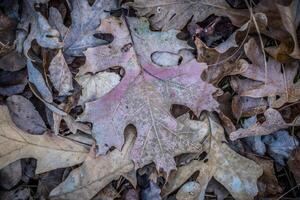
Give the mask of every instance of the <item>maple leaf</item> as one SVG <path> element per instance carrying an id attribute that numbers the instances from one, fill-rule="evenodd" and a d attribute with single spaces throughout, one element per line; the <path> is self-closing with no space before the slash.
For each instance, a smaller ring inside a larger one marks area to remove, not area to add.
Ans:
<path id="1" fill-rule="evenodd" d="M 224 130 L 213 118 L 209 117 L 210 129 L 210 137 L 206 138 L 207 143 L 206 144 L 209 148 L 207 152 L 208 153 L 207 158 L 202 161 L 194 160 L 190 163 L 184 166 L 178 168 L 178 170 L 171 174 L 168 182 L 163 189 L 163 194 L 166 195 L 177 189 L 179 187 L 191 176 L 198 170 L 199 174 L 197 180 L 201 187 L 198 195 L 198 199 L 204 199 L 205 191 L 209 182 L 213 177 L 227 189 L 235 199 L 239 199 L 244 200 L 249 199 L 249 200 L 254 198 L 258 191 L 256 182 L 263 172 L 261 168 L 254 162 L 238 154 L 234 151 L 230 149 L 226 143 L 226 140 L 224 136 Z"/>
<path id="2" fill-rule="evenodd" d="M 55 136 L 51 136 L 45 133 L 44 135 L 32 135 L 27 133 L 16 127 L 10 118 L 9 112 L 7 106 L 0 106 L 0 113 L 1 111 L 0 120 L 0 148 L 1 152 L 0 157 L 0 169 L 17 160 L 23 158 L 33 158 L 37 159 L 37 167 L 36 172 L 37 174 L 56 169 L 61 168 L 72 166 L 83 162 L 87 155 L 87 150 L 82 146 L 71 141 L 70 140 Z"/>
<path id="3" fill-rule="evenodd" d="M 233 13 L 239 16 L 240 15 L 244 16 L 247 15 L 242 12 L 238 12 L 231 9 L 229 5 L 225 1 L 221 0 L 207 1 L 209 0 L 182 0 L 178 1 L 174 0 L 154 0 L 150 2 L 143 0 L 135 0 L 132 2 L 126 3 L 124 7 L 132 7 L 137 11 L 137 15 L 149 18 L 152 26 L 155 30 L 159 30 L 166 31 L 172 29 L 176 29 L 181 30 L 192 18 L 192 23 L 202 21 L 210 15 L 212 14 L 219 15 L 225 15 L 230 17 L 232 21 L 238 21 L 229 13 Z"/>
<path id="4" fill-rule="evenodd" d="M 162 68 L 154 64 L 147 62 L 151 57 L 148 48 L 153 52 L 156 47 L 152 47 L 149 41 L 138 44 L 143 38 L 141 34 L 145 37 L 152 37 L 151 44 L 158 44 L 162 51 L 167 50 L 177 53 L 181 47 L 186 48 L 186 44 L 174 46 L 173 48 L 155 40 L 160 37 L 169 44 L 176 38 L 176 31 L 167 32 L 162 35 L 149 31 L 149 24 L 144 18 L 139 21 L 132 21 L 135 19 L 129 19 L 130 29 L 134 31 L 133 35 L 134 45 L 138 53 L 141 48 L 145 48 L 142 52 L 146 53 L 146 58 L 138 54 L 139 61 L 144 71 L 139 73 L 140 66 L 136 62 L 136 56 L 127 52 L 121 54 L 130 55 L 135 63 L 121 65 L 125 70 L 125 75 L 117 86 L 107 94 L 96 101 L 86 103 L 84 115 L 80 117 L 80 120 L 93 122 L 93 133 L 99 146 L 99 153 L 104 154 L 112 145 L 120 149 L 124 141 L 123 132 L 128 123 L 136 126 L 138 134 L 132 153 L 132 157 L 138 168 L 152 161 L 156 163 L 158 168 L 164 169 L 167 173 L 171 170 L 175 168 L 175 162 L 173 158 L 175 155 L 189 151 L 194 152 L 199 150 L 191 145 L 187 145 L 190 141 L 181 144 L 177 139 L 181 137 L 177 130 L 177 123 L 174 117 L 172 117 L 169 110 L 172 104 L 178 104 L 185 105 L 191 108 L 198 114 L 203 110 L 217 110 L 218 105 L 211 95 L 217 90 L 211 85 L 203 81 L 200 76 L 206 68 L 205 63 L 199 63 L 194 59 L 178 66 L 170 66 L 166 68 Z M 91 63 L 100 57 L 94 51 L 109 47 L 105 46 L 87 50 L 86 55 L 90 52 L 95 57 L 90 57 Z M 204 94 L 208 94 L 205 99 L 200 96 Z M 127 73 L 131 66 L 132 73 Z M 129 51 L 134 53 L 132 47 Z M 100 118 L 102 123 L 97 123 Z M 114 35 L 117 41 L 118 35 Z M 119 50 L 115 54 L 120 55 Z M 127 41 L 123 39 L 119 41 Z"/>
<path id="5" fill-rule="evenodd" d="M 275 132 L 281 129 L 285 129 L 290 127 L 293 126 L 300 126 L 300 118 L 296 118 L 292 123 L 286 123 L 283 119 L 281 115 L 277 110 L 270 108 L 265 111 L 264 115 L 266 120 L 262 123 L 257 123 L 247 128 L 241 128 L 236 131 L 231 133 L 230 135 L 230 139 L 233 140 L 237 140 L 235 139 L 246 137 L 260 135 L 267 135 Z"/>
<path id="6" fill-rule="evenodd" d="M 289 103 L 297 101 L 300 97 L 300 92 L 299 88 L 300 80 L 294 83 L 294 79 L 297 73 L 298 63 L 293 63 L 282 68 L 280 63 L 271 58 L 267 62 L 267 69 L 265 66 L 264 61 L 264 57 L 254 38 L 251 38 L 244 46 L 245 52 L 248 58 L 251 60 L 252 64 L 250 64 L 245 60 L 240 60 L 238 65 L 244 65 L 245 70 L 240 74 L 249 79 L 244 79 L 236 78 L 232 79 L 231 84 L 234 90 L 237 91 L 240 96 L 247 96 L 256 98 L 263 97 L 270 97 L 270 102 L 271 106 L 276 108 L 281 107 L 284 103 L 289 102 Z M 282 69 L 285 72 L 281 72 Z"/>

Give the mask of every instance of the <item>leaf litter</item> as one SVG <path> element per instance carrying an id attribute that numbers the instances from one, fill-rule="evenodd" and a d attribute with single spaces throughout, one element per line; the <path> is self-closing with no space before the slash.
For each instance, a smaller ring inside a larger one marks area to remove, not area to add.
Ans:
<path id="1" fill-rule="evenodd" d="M 300 100 L 299 35 L 299 1 L 293 0 L 287 2 L 264 0 L 250 1 L 232 0 L 196 1 L 192 0 L 180 1 L 169 0 L 148 2 L 144 0 L 122 1 L 94 0 L 76 0 L 72 1 L 42 0 L 7 1 L 0 1 L 0 150 L 0 195 L 1 199 L 166 199 L 190 200 L 197 199 L 231 199 L 296 198 L 300 196 L 299 181 L 299 160 L 300 112 L 297 108 Z"/>

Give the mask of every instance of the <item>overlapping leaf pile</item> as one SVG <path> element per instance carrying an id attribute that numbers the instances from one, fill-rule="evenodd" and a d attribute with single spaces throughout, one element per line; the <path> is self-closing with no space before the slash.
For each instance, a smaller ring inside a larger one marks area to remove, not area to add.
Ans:
<path id="1" fill-rule="evenodd" d="M 0 186 L 6 190 L 0 192 L 3 199 L 28 198 L 34 193 L 34 198 L 65 199 L 170 199 L 175 197 L 180 200 L 205 199 L 206 192 L 213 192 L 219 200 L 231 195 L 235 199 L 245 200 L 249 199 L 280 196 L 284 191 L 274 173 L 274 163 L 282 169 L 298 145 L 299 107 L 300 94 L 299 41 L 300 3 L 296 0 L 286 2 L 266 0 L 254 1 L 197 0 L 129 1 L 95 0 L 75 0 L 71 1 L 39 0 L 1 1 L 0 38 L 0 145 Z M 297 161 L 299 150 L 295 150 L 288 165 L 298 182 Z M 34 180 L 38 182 L 37 189 L 31 191 L 23 186 Z"/>

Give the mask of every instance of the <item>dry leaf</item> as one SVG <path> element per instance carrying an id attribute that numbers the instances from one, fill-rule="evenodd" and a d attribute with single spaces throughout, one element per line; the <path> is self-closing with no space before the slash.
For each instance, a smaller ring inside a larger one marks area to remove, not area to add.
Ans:
<path id="1" fill-rule="evenodd" d="M 198 199 L 204 199 L 205 192 L 207 185 L 211 179 L 213 177 L 227 189 L 235 199 L 239 199 L 244 200 L 249 199 L 253 199 L 258 192 L 256 183 L 258 178 L 262 175 L 262 169 L 254 162 L 243 157 L 232 150 L 227 146 L 223 129 L 220 125 L 211 118 L 209 118 L 211 130 L 211 135 L 206 141 L 209 148 L 207 152 L 208 153 L 207 158 L 202 161 L 195 160 L 185 166 L 179 167 L 177 171 L 172 175 L 167 184 L 163 191 L 164 195 L 168 194 L 180 187 L 189 177 L 197 171 L 200 171 L 197 180 L 201 187 L 201 192 L 198 193 Z"/>
<path id="2" fill-rule="evenodd" d="M 233 140 L 246 137 L 260 135 L 267 135 L 275 132 L 281 129 L 285 129 L 290 127 L 293 126 L 300 126 L 300 118 L 295 119 L 294 122 L 290 123 L 286 123 L 283 119 L 280 113 L 274 109 L 270 108 L 265 111 L 264 115 L 266 120 L 262 123 L 257 123 L 247 128 L 241 128 L 236 131 L 231 133 L 230 135 L 230 139 Z"/>
<path id="3" fill-rule="evenodd" d="M 25 69 L 22 70 L 13 72 L 3 71 L 0 72 L 0 95 L 8 96 L 17 94 L 22 93 L 24 89 L 28 82 L 27 77 L 27 70 Z"/>
<path id="4" fill-rule="evenodd" d="M 109 92 L 110 91 L 116 86 L 119 84 L 120 80 L 121 79 L 119 75 L 115 73 L 105 72 L 100 72 L 94 75 L 88 74 L 80 76 L 79 75 L 76 79 L 79 84 L 83 89 L 82 90 L 82 94 L 80 97 L 78 104 L 82 105 L 87 102 L 93 101 L 98 99 Z"/>
<path id="5" fill-rule="evenodd" d="M 295 149 L 291 157 L 288 161 L 287 163 L 288 163 L 289 168 L 293 174 L 295 179 L 298 184 L 300 184 L 300 172 L 299 168 L 300 164 L 300 152 L 299 148 L 297 149 Z"/>
<path id="6" fill-rule="evenodd" d="M 27 66 L 29 81 L 35 86 L 37 90 L 45 101 L 49 103 L 53 102 L 53 99 L 52 94 L 46 83 L 42 74 L 33 64 L 30 59 L 27 59 Z"/>
<path id="7" fill-rule="evenodd" d="M 300 81 L 294 83 L 294 79 L 297 73 L 298 65 L 297 63 L 293 63 L 289 65 L 282 68 L 280 63 L 271 58 L 268 59 L 266 69 L 264 62 L 264 57 L 258 45 L 252 37 L 244 46 L 245 52 L 247 56 L 253 64 L 249 64 L 246 60 L 240 60 L 238 64 L 243 66 L 247 69 L 240 74 L 249 79 L 244 79 L 236 78 L 231 80 L 231 85 L 234 90 L 237 91 L 240 96 L 247 96 L 256 98 L 265 97 L 271 97 L 270 103 L 272 107 L 281 107 L 284 103 L 289 102 L 289 103 L 297 101 L 300 97 L 300 91 L 299 87 Z M 284 72 L 280 71 L 283 70 Z"/>
<path id="8" fill-rule="evenodd" d="M 152 26 L 155 30 L 160 30 L 165 31 L 173 29 L 181 30 L 192 18 L 192 23 L 202 21 L 206 18 L 212 14 L 219 15 L 223 15 L 227 16 L 231 18 L 231 20 L 236 21 L 234 17 L 230 14 L 234 14 L 243 16 L 247 16 L 247 11 L 242 12 L 234 11 L 225 1 L 221 0 L 207 1 L 209 0 L 188 0 L 184 1 L 168 0 L 155 0 L 150 2 L 143 0 L 135 0 L 132 2 L 126 3 L 126 7 L 131 7 L 137 11 L 137 16 L 143 16 L 148 17 L 150 21 Z"/>
<path id="9" fill-rule="evenodd" d="M 17 50 L 20 54 L 23 49 L 23 52 L 26 57 L 28 57 L 28 52 L 31 47 L 31 42 L 35 39 L 40 46 L 53 49 L 56 48 L 61 48 L 62 44 L 59 40 L 59 32 L 56 30 L 51 28 L 46 18 L 40 13 L 35 10 L 34 5 L 34 1 L 28 0 L 24 0 L 22 3 L 22 13 L 21 20 L 18 27 L 21 31 L 17 33 Z"/>
<path id="10" fill-rule="evenodd" d="M 29 100 L 22 96 L 18 95 L 14 95 L 7 98 L 7 104 L 10 114 L 12 120 L 18 128 L 22 129 L 23 131 L 28 132 L 32 134 L 39 135 L 43 134 L 47 129 L 47 128 L 42 118 L 34 106 Z"/>
<path id="11" fill-rule="evenodd" d="M 7 106 L 0 106 L 0 130 L 1 128 L 0 137 L 0 143 L 5 145 L 0 146 L 1 151 L 0 158 L 0 169 L 17 160 L 23 158 L 33 158 L 37 159 L 37 167 L 36 172 L 37 174 L 52 170 L 57 168 L 61 168 L 75 165 L 83 162 L 87 154 L 87 150 L 83 147 L 67 139 L 46 134 L 37 136 L 38 135 L 31 135 L 27 133 L 16 127 L 10 118 L 9 112 Z"/>
<path id="12" fill-rule="evenodd" d="M 71 3 L 72 9 L 71 13 L 72 23 L 64 38 L 64 53 L 73 56 L 83 56 L 82 52 L 88 48 L 97 46 L 102 44 L 106 44 L 107 42 L 106 40 L 100 39 L 94 36 L 103 33 L 95 29 L 100 25 L 100 21 L 108 16 L 109 16 L 109 12 L 105 12 L 115 8 L 115 1 L 109 0 L 96 0 L 90 7 L 88 0 L 72 0 Z M 64 35 L 64 29 L 60 28 L 63 30 Z"/>
<path id="13" fill-rule="evenodd" d="M 78 168 L 74 169 L 64 181 L 53 190 L 51 191 L 50 196 L 50 200 L 59 199 L 59 200 L 66 199 L 91 199 L 95 195 L 102 189 L 112 181 L 118 179 L 122 175 L 127 173 L 134 169 L 134 165 L 130 158 L 130 151 L 132 147 L 134 140 L 134 133 L 130 132 L 126 141 L 121 151 L 116 149 L 104 156 L 100 156 L 96 158 L 93 158 L 92 155 L 88 156 L 84 163 Z"/>
<path id="14" fill-rule="evenodd" d="M 73 89 L 72 76 L 67 64 L 61 51 L 60 49 L 59 51 L 55 57 L 52 60 L 49 67 L 50 77 L 50 79 L 55 89 L 59 92 L 59 96 L 68 95 L 70 95 Z"/>
<path id="15" fill-rule="evenodd" d="M 187 45 L 180 45 L 173 49 L 161 42 L 156 41 L 160 35 L 149 30 L 149 23 L 144 19 L 137 20 L 129 18 L 130 28 L 133 32 L 133 37 L 134 43 L 138 44 L 144 37 L 152 37 L 153 41 L 144 42 L 140 45 L 136 45 L 136 50 L 141 49 L 146 52 L 149 57 L 138 54 L 139 60 L 144 71 L 140 73 L 140 67 L 137 63 L 136 57 L 131 45 L 124 45 L 128 49 L 120 54 L 124 57 L 121 67 L 125 69 L 125 74 L 120 83 L 108 93 L 96 101 L 87 103 L 84 113 L 79 119 L 83 121 L 88 121 L 93 123 L 93 134 L 99 146 L 98 153 L 104 154 L 112 145 L 120 149 L 124 140 L 123 131 L 128 124 L 132 124 L 136 126 L 138 133 L 137 139 L 133 148 L 132 157 L 137 167 L 140 167 L 153 161 L 157 164 L 157 168 L 162 168 L 166 173 L 175 168 L 174 156 L 189 151 L 196 152 L 199 150 L 192 145 L 187 145 L 192 141 L 189 135 L 177 132 L 177 123 L 174 117 L 171 116 L 169 110 L 172 104 L 178 104 L 185 105 L 191 108 L 198 114 L 203 110 L 217 110 L 217 102 L 213 99 L 212 95 L 216 90 L 213 86 L 203 81 L 200 76 L 207 66 L 203 63 L 199 64 L 194 60 L 189 61 L 177 66 L 172 66 L 165 68 L 156 65 L 151 62 L 151 53 L 147 53 L 155 47 L 150 44 L 158 44 L 162 51 L 170 49 L 178 54 L 179 47 L 185 48 Z M 162 33 L 162 40 L 166 39 L 166 44 L 170 44 L 176 36 L 174 31 Z M 109 21 L 114 26 L 124 27 L 124 36 L 128 31 L 121 22 L 113 18 Z M 100 50 L 100 46 L 91 50 L 90 61 L 91 62 L 93 57 L 101 67 L 101 62 L 93 50 Z M 130 39 L 125 39 L 121 33 L 118 40 L 118 34 L 115 34 L 115 41 L 130 41 Z M 103 67 L 109 67 L 104 64 Z M 146 49 L 149 45 L 149 50 Z"/>
<path id="16" fill-rule="evenodd" d="M 18 160 L 12 163 L 11 163 L 2 169 L 0 171 L 0 186 L 7 190 L 9 190 L 16 186 L 21 179 L 22 177 L 22 171 L 21 162 L 22 161 Z"/>

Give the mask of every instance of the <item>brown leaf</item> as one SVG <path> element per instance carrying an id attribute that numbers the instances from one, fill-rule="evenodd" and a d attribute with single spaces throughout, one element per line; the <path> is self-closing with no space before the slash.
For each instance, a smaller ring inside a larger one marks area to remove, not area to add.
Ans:
<path id="1" fill-rule="evenodd" d="M 129 6 L 136 10 L 138 16 L 143 16 L 148 17 L 150 21 L 152 26 L 155 30 L 160 30 L 165 31 L 173 29 L 181 30 L 192 18 L 192 23 L 202 21 L 206 18 L 212 14 L 219 15 L 224 15 L 230 17 L 232 21 L 236 21 L 233 15 L 234 13 L 238 16 L 246 16 L 248 15 L 247 11 L 242 12 L 234 11 L 227 3 L 222 0 L 217 0 L 211 1 L 203 0 L 199 1 L 191 0 L 186 1 L 166 0 L 163 1 L 159 0 L 155 0 L 150 2 L 143 0 L 135 0 L 132 2 L 126 3 L 126 7 Z"/>
<path id="2" fill-rule="evenodd" d="M 240 97 L 242 96 L 237 95 L 233 97 L 231 106 L 232 110 L 232 112 L 234 115 L 236 119 L 240 119 L 242 117 L 251 117 L 251 116 L 263 113 L 267 109 L 268 103 L 262 98 Z"/>
<path id="3" fill-rule="evenodd" d="M 8 190 L 12 189 L 21 179 L 22 177 L 22 171 L 21 162 L 22 161 L 18 160 L 12 163 L 11 163 L 2 169 L 0 171 L 0 186 Z"/>
<path id="4" fill-rule="evenodd" d="M 130 132 L 126 141 L 121 151 L 116 149 L 108 153 L 107 155 L 94 158 L 90 155 L 80 167 L 72 171 L 69 175 L 66 180 L 59 185 L 53 190 L 51 191 L 50 196 L 50 200 L 59 199 L 59 200 L 66 199 L 90 199 L 102 189 L 112 181 L 118 179 L 122 175 L 127 173 L 134 169 L 134 165 L 130 157 L 130 151 L 132 147 L 134 140 L 134 133 Z"/>
<path id="5" fill-rule="evenodd" d="M 20 70 L 26 66 L 26 59 L 19 53 L 15 51 L 12 51 L 0 58 L 0 69 L 2 69 L 8 71 L 16 71 Z"/>
<path id="6" fill-rule="evenodd" d="M 300 169 L 299 171 L 300 163 L 300 150 L 299 148 L 295 150 L 294 151 L 292 155 L 288 161 L 287 163 L 289 167 L 289 168 L 293 174 L 295 179 L 298 184 L 300 184 Z"/>
<path id="7" fill-rule="evenodd" d="M 230 139 L 233 140 L 246 137 L 260 135 L 267 135 L 275 132 L 281 129 L 285 129 L 290 127 L 293 126 L 300 126 L 300 118 L 296 118 L 293 123 L 286 123 L 283 119 L 281 115 L 277 110 L 270 108 L 265 111 L 264 115 L 266 120 L 262 123 L 257 123 L 245 129 L 241 128 L 236 131 L 231 133 L 230 135 Z"/>
<path id="8" fill-rule="evenodd" d="M 52 60 L 49 67 L 50 77 L 50 79 L 55 89 L 59 92 L 59 96 L 68 95 L 70 95 L 72 90 L 73 90 L 72 75 L 72 74 L 69 69 L 67 64 L 61 51 L 60 49 L 59 51 L 55 57 Z"/>
<path id="9" fill-rule="evenodd" d="M 249 79 L 242 79 L 238 78 L 232 79 L 231 84 L 232 88 L 237 91 L 240 96 L 247 96 L 256 98 L 265 97 L 271 97 L 270 103 L 272 107 L 281 107 L 284 103 L 289 102 L 289 103 L 297 101 L 300 97 L 300 91 L 299 87 L 300 81 L 294 83 L 294 79 L 297 73 L 298 63 L 293 63 L 289 65 L 282 68 L 280 63 L 271 58 L 268 59 L 266 68 L 263 54 L 255 40 L 256 39 L 251 38 L 244 46 L 245 52 L 247 56 L 253 64 L 249 64 L 246 60 L 240 60 L 238 65 L 243 65 L 246 69 L 241 75 Z M 283 69 L 283 72 L 280 71 Z"/>
<path id="10" fill-rule="evenodd" d="M 3 71 L 0 72 L 0 95 L 8 96 L 17 94 L 22 93 L 26 86 L 28 82 L 27 77 L 27 72 L 24 68 L 23 70 L 13 72 Z"/>
<path id="11" fill-rule="evenodd" d="M 22 129 L 23 131 L 28 132 L 32 134 L 39 135 L 43 134 L 47 129 L 47 128 L 43 120 L 40 115 L 36 109 L 30 101 L 24 97 L 19 95 L 14 95 L 7 98 L 7 104 L 10 114 L 12 120 L 18 128 Z"/>
<path id="12" fill-rule="evenodd" d="M 271 195 L 273 196 L 277 194 L 281 194 L 283 191 L 283 190 L 279 184 L 275 173 L 274 166 L 274 162 L 271 160 L 266 159 L 256 156 L 252 154 L 247 154 L 247 157 L 252 160 L 254 161 L 261 166 L 263 170 L 263 174 L 258 180 L 259 192 L 259 196 L 262 197 L 268 197 Z"/>
<path id="13" fill-rule="evenodd" d="M 204 199 L 205 192 L 207 185 L 211 179 L 213 177 L 227 189 L 235 199 L 239 199 L 244 200 L 249 199 L 253 199 L 258 192 L 256 182 L 258 178 L 262 175 L 262 170 L 256 163 L 241 156 L 229 148 L 225 140 L 223 128 L 211 118 L 209 118 L 211 130 L 211 134 L 208 140 L 207 138 L 208 152 L 207 158 L 202 161 L 195 160 L 187 165 L 178 168 L 178 170 L 172 175 L 169 177 L 175 177 L 169 179 L 167 184 L 163 191 L 164 195 L 166 195 L 177 189 L 181 185 L 193 174 L 199 170 L 199 174 L 197 180 L 201 187 L 201 189 L 198 195 L 198 199 Z"/>
<path id="14" fill-rule="evenodd" d="M 16 127 L 10 118 L 8 108 L 5 106 L 0 106 L 0 130 L 1 128 L 0 137 L 0 143 L 5 145 L 0 145 L 0 169 L 17 160 L 23 158 L 27 158 L 32 157 L 38 160 L 36 172 L 37 174 L 52 170 L 57 168 L 61 168 L 75 165 L 81 163 L 85 158 L 87 154 L 87 150 L 82 146 L 61 137 L 51 136 L 47 134 L 36 136 L 38 135 L 31 135 L 27 133 Z"/>

